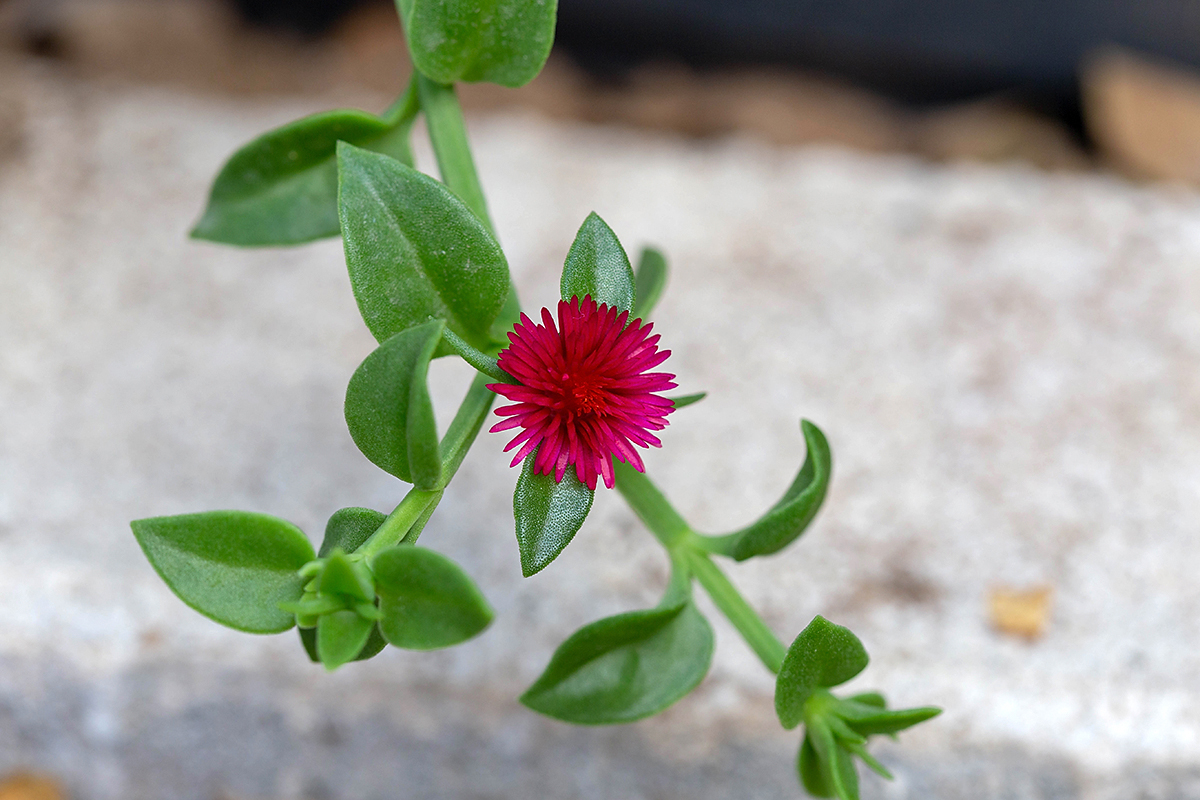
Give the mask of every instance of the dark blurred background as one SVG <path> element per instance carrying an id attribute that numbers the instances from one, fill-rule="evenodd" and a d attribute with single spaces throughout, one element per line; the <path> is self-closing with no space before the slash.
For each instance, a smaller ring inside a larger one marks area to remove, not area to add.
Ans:
<path id="1" fill-rule="evenodd" d="M 814 70 L 838 76 L 904 101 L 922 104 L 953 102 L 1004 91 L 1080 130 L 1078 68 L 1083 59 L 1100 47 L 1119 45 L 1193 66 L 1200 65 L 1200 3 L 1179 0 L 737 0 L 560 0 L 558 44 L 593 75 L 616 80 L 643 63 L 668 60 L 703 69 L 769 65 Z M 347 12 L 375 0 L 235 0 L 244 17 L 254 23 L 318 35 L 332 28 Z"/>
<path id="2" fill-rule="evenodd" d="M 1192 0 L 693 0 L 560 0 L 557 45 L 545 70 L 531 85 L 515 91 L 478 83 L 460 89 L 469 113 L 518 106 L 552 118 L 621 125 L 697 137 L 747 134 L 780 145 L 831 144 L 878 152 L 907 152 L 938 161 L 1023 161 L 1045 169 L 1115 168 L 1133 177 L 1200 182 L 1200 3 Z M 393 0 L 0 0 L 0 55 L 38 58 L 86 78 L 112 79 L 224 94 L 331 95 L 372 109 L 379 103 L 356 90 L 393 98 L 410 70 Z M 12 76 L 0 81 L 0 153 L 20 136 L 21 93 Z"/>

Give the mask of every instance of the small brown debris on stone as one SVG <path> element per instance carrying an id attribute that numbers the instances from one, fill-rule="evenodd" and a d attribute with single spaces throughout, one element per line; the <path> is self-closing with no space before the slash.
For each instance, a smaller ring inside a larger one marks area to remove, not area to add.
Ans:
<path id="1" fill-rule="evenodd" d="M 989 597 L 990 620 L 994 628 L 1001 633 L 1025 638 L 1031 641 L 1040 638 L 1044 633 L 1049 619 L 1053 589 L 1049 587 L 1039 587 L 1031 589 L 1017 590 L 1005 587 L 997 587 L 992 590 Z"/>
<path id="2" fill-rule="evenodd" d="M 1136 176 L 1148 178 L 1200 182 L 1200 76 L 1194 70 L 1151 61 L 1126 50 L 1107 50 L 1091 58 L 1081 71 L 1085 120 L 1089 131 L 1106 156 L 1116 166 Z"/>
<path id="3" fill-rule="evenodd" d="M 0 779 L 0 800 L 66 800 L 67 795 L 57 780 L 47 775 L 29 772 L 15 772 Z"/>

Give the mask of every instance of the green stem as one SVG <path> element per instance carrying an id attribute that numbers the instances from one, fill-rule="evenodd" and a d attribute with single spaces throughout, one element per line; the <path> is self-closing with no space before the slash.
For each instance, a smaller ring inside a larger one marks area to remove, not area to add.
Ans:
<path id="1" fill-rule="evenodd" d="M 689 563 L 692 573 L 699 581 L 716 605 L 735 627 L 767 668 L 773 673 L 778 673 L 787 649 L 717 566 L 705 554 L 689 548 Z"/>
<path id="2" fill-rule="evenodd" d="M 477 349 L 446 327 L 443 331 L 443 340 L 461 357 L 479 372 L 499 382 L 513 384 L 520 382 L 499 367 L 495 358 Z"/>
<path id="3" fill-rule="evenodd" d="M 671 552 L 688 539 L 692 532 L 685 520 L 674 509 L 666 498 L 645 474 L 622 462 L 614 462 L 616 487 L 639 517 L 661 543 Z"/>
<path id="4" fill-rule="evenodd" d="M 427 491 L 412 488 L 394 510 L 380 526 L 356 552 L 364 557 L 368 563 L 380 552 L 401 542 L 417 522 L 432 505 L 436 505 L 442 494 L 442 490 Z"/>
<path id="5" fill-rule="evenodd" d="M 380 117 L 387 123 L 394 126 L 414 120 L 420 110 L 420 102 L 417 87 L 417 83 L 415 77 L 410 81 L 406 90 Z"/>
<path id="6" fill-rule="evenodd" d="M 416 81 L 421 107 L 425 114 L 429 134 L 443 182 L 459 197 L 494 234 L 494 228 L 488 213 L 486 201 L 475 167 L 465 128 L 462 111 L 453 87 L 437 83 L 416 72 Z"/>
<path id="7" fill-rule="evenodd" d="M 467 452 L 479 433 L 495 398 L 495 394 L 487 387 L 487 378 L 483 375 L 477 375 L 474 380 L 440 444 L 440 449 L 443 455 L 442 476 L 439 485 L 444 488 L 454 476 Z"/>
<path id="8" fill-rule="evenodd" d="M 400 543 L 414 544 L 441 498 L 445 487 L 453 477 L 481 429 L 495 396 L 486 386 L 486 378 L 478 375 L 473 382 L 446 434 L 442 439 L 440 449 L 443 454 L 442 473 L 438 488 L 429 491 L 412 488 L 392 513 L 358 550 L 368 561 L 383 550 Z"/>

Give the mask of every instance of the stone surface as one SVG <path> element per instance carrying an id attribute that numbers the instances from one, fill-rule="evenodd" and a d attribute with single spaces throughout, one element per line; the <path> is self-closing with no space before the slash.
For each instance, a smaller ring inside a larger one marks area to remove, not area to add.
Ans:
<path id="1" fill-rule="evenodd" d="M 874 660 L 854 687 L 882 687 L 897 704 L 941 704 L 943 717 L 877 749 L 898 780 L 865 783 L 865 798 L 1200 798 L 1200 539 L 1200 271 L 1200 195 L 1093 174 L 1046 174 L 1018 166 L 935 166 L 909 157 L 773 147 L 738 138 L 700 143 L 511 115 L 472 119 L 478 159 L 499 229 L 527 308 L 554 300 L 559 267 L 580 220 L 596 209 L 632 249 L 651 241 L 669 254 L 675 275 L 656 317 L 684 391 L 709 390 L 709 399 L 678 414 L 648 467 L 699 529 L 725 531 L 748 521 L 776 500 L 803 458 L 798 417 L 818 422 L 832 441 L 836 471 L 828 503 L 806 537 L 783 555 L 729 568 L 734 579 L 784 639 L 821 613 L 858 631 Z M 655 603 L 666 573 L 662 552 L 612 493 L 601 493 L 590 521 L 560 560 L 533 579 L 521 580 L 508 505 L 515 476 L 499 451 L 506 436 L 482 436 L 424 536 L 474 574 L 499 613 L 493 628 L 461 649 L 425 655 L 392 651 L 329 676 L 306 661 L 293 636 L 251 637 L 219 628 L 176 601 L 145 562 L 127 527 L 133 517 L 239 507 L 285 516 L 315 535 L 338 506 L 391 507 L 404 489 L 357 454 L 340 418 L 345 381 L 373 344 L 356 315 L 337 242 L 290 250 L 237 251 L 185 240 L 214 172 L 234 147 L 266 128 L 343 99 L 239 101 L 69 79 L 44 70 L 30 73 L 27 147 L 0 172 L 0 584 L 6 588 L 0 639 L 0 773 L 26 767 L 60 776 L 77 800 L 257 798 L 786 798 L 800 795 L 791 769 L 798 738 L 774 722 L 770 678 L 727 625 L 718 621 L 714 670 L 697 692 L 660 717 L 620 729 L 575 729 L 535 717 L 514 701 L 565 635 L 598 616 Z M 995 632 L 988 619 L 991 590 L 1052 587 L 1055 602 L 1043 636 L 1032 643 Z M 468 376 L 449 362 L 437 362 L 434 378 L 443 425 Z"/>

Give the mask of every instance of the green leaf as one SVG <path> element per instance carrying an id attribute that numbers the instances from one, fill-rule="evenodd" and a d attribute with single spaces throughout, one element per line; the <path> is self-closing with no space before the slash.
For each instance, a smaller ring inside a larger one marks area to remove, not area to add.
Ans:
<path id="1" fill-rule="evenodd" d="M 353 611 L 343 610 L 320 616 L 317 628 L 317 652 L 320 660 L 330 672 L 342 665 L 351 661 L 363 650 L 375 625 L 374 621 L 363 618 Z"/>
<path id="2" fill-rule="evenodd" d="M 513 507 L 523 575 L 529 578 L 552 562 L 567 546 L 584 523 L 593 502 L 594 492 L 579 480 L 573 468 L 567 470 L 561 483 L 556 483 L 553 476 L 533 473 L 536 451 L 525 459 L 515 488 Z"/>
<path id="3" fill-rule="evenodd" d="M 756 556 L 774 553 L 784 548 L 800 536 L 815 516 L 825 497 L 831 473 L 831 452 L 826 438 L 817 426 L 806 420 L 802 420 L 801 427 L 807 446 L 807 456 L 796 478 L 780 500 L 754 524 L 723 538 L 728 541 L 726 552 L 739 561 Z"/>
<path id="4" fill-rule="evenodd" d="M 854 695 L 850 697 L 846 698 L 844 702 L 852 702 L 879 708 L 886 708 L 886 701 L 883 695 L 878 692 L 867 692 Z"/>
<path id="5" fill-rule="evenodd" d="M 324 539 L 318 552 L 318 557 L 324 557 L 330 554 L 334 548 L 339 548 L 348 553 L 353 553 L 373 534 L 386 519 L 386 515 L 375 510 L 358 507 L 348 507 L 336 511 L 329 520 L 326 527 Z"/>
<path id="6" fill-rule="evenodd" d="M 631 612 L 595 621 L 572 635 L 557 649 L 542 676 L 520 697 L 521 702 L 534 711 L 574 724 L 613 724 L 630 722 L 658 713 L 685 696 L 703 679 L 711 662 L 714 641 L 710 625 L 690 602 L 673 607 Z"/>
<path id="7" fill-rule="evenodd" d="M 271 246 L 299 244 L 339 234 L 338 180 L 335 156 L 339 140 L 394 157 L 411 167 L 413 160 L 408 137 L 416 110 L 415 101 L 410 112 L 385 119 L 358 110 L 337 110 L 313 115 L 264 134 L 237 151 L 224 165 L 213 184 L 206 210 L 190 235 L 195 238 L 242 246 Z"/>
<path id="8" fill-rule="evenodd" d="M 131 523 L 132 530 L 152 566 L 180 599 L 197 611 L 226 626 L 252 633 L 278 633 L 293 626 L 294 616 L 279 609 L 277 604 L 301 599 L 302 581 L 297 571 L 316 556 L 311 545 L 300 529 L 288 522 L 268 515 L 239 511 L 218 511 L 138 520 Z"/>
<path id="9" fill-rule="evenodd" d="M 941 709 L 934 707 L 924 707 L 890 710 L 851 700 L 840 700 L 834 707 L 834 711 L 852 730 L 863 736 L 883 734 L 893 734 L 937 716 L 941 713 Z"/>
<path id="10" fill-rule="evenodd" d="M 404 22 L 411 57 L 417 68 L 427 77 L 444 84 L 485 81 L 515 88 L 526 84 L 538 74 L 547 58 L 554 39 L 557 0 L 398 0 L 397 4 Z"/>
<path id="11" fill-rule="evenodd" d="M 703 400 L 707 395 L 706 391 L 672 398 L 671 399 L 675 409 L 679 409 Z"/>
<path id="12" fill-rule="evenodd" d="M 867 751 L 862 743 L 840 739 L 841 742 L 847 751 L 859 757 L 867 767 L 886 780 L 893 780 L 894 776 L 883 764 L 876 759 Z"/>
<path id="13" fill-rule="evenodd" d="M 379 654 L 387 644 L 379 631 L 377 623 L 372 628 L 366 644 L 353 660 L 358 661 L 367 660 Z M 310 660 L 315 663 L 322 663 L 317 651 L 317 628 L 298 628 L 301 641 Z"/>
<path id="14" fill-rule="evenodd" d="M 811 741 L 825 786 L 832 790 L 833 795 L 844 800 L 859 800 L 859 790 L 857 773 L 852 756 L 839 745 L 823 719 L 814 718 L 806 721 L 806 740 Z"/>
<path id="15" fill-rule="evenodd" d="M 567 256 L 561 278 L 561 297 L 568 300 L 575 296 L 581 298 L 590 295 L 594 301 L 624 310 L 631 310 L 635 297 L 635 285 L 633 272 L 626 254 L 615 234 L 603 220 L 593 212 L 588 216 L 579 230 Z"/>
<path id="16" fill-rule="evenodd" d="M 388 548 L 377 556 L 372 565 L 383 616 L 379 624 L 384 638 L 394 646 L 415 650 L 431 650 L 459 644 L 479 634 L 492 620 L 493 612 L 473 581 L 452 560 L 432 550 L 409 545 Z"/>
<path id="17" fill-rule="evenodd" d="M 375 594 L 369 575 L 363 567 L 355 564 L 339 549 L 335 549 L 327 559 L 317 585 L 318 596 L 345 596 L 361 602 L 374 602 Z"/>
<path id="18" fill-rule="evenodd" d="M 433 320 L 397 334 L 388 339 L 364 360 L 352 377 L 347 388 L 345 407 L 346 421 L 353 440 L 366 457 L 383 470 L 422 489 L 433 489 L 441 479 L 441 459 L 433 408 L 427 385 L 428 366 L 440 341 L 445 322 Z"/>
<path id="19" fill-rule="evenodd" d="M 818 614 L 796 638 L 787 651 L 777 679 L 775 702 L 778 716 L 785 729 L 794 728 L 803 719 L 806 703 L 817 690 L 840 685 L 860 673 L 868 664 L 868 656 L 858 638 L 847 628 L 831 623 Z"/>
<path id="20" fill-rule="evenodd" d="M 826 779 L 820 760 L 812 743 L 810 734 L 806 733 L 799 752 L 797 766 L 803 788 L 811 795 L 820 798 L 830 798 L 835 796 L 833 787 Z"/>
<path id="21" fill-rule="evenodd" d="M 487 351 L 491 346 L 490 330 L 509 294 L 509 277 L 506 259 L 491 233 L 467 206 L 439 182 L 391 158 L 342 143 L 338 147 L 339 205 L 345 253 L 352 285 L 362 317 L 380 343 L 399 332 L 434 319 L 445 319 L 449 328 L 477 348 Z"/>
<path id="22" fill-rule="evenodd" d="M 647 247 L 642 250 L 635 273 L 636 298 L 631 317 L 647 320 L 659 300 L 667 282 L 668 272 L 667 262 L 660 251 Z"/>

